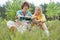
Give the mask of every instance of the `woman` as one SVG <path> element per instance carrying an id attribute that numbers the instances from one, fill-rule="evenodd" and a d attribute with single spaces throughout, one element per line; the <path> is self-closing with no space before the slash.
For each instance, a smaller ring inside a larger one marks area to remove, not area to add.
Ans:
<path id="1" fill-rule="evenodd" d="M 36 25 L 40 27 L 38 28 L 42 28 L 44 31 L 45 29 L 45 31 L 48 37 L 49 35 L 49 33 L 48 28 L 47 28 L 45 23 L 46 21 L 45 15 L 43 14 L 41 8 L 39 6 L 35 8 L 35 11 L 32 17 L 32 26 Z"/>

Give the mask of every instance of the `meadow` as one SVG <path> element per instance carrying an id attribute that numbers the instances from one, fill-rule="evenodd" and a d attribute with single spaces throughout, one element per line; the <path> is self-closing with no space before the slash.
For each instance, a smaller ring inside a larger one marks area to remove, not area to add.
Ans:
<path id="1" fill-rule="evenodd" d="M 36 26 L 33 30 L 29 31 L 31 32 L 27 31 L 22 34 L 19 32 L 15 30 L 14 32 L 11 32 L 7 26 L 6 25 L 7 20 L 3 20 L 3 22 L 0 18 L 0 40 L 60 40 L 60 21 L 58 20 L 47 21 L 46 24 L 49 30 L 50 34 L 50 35 L 51 36 L 47 37 L 44 31 L 40 29 L 39 30 Z"/>
<path id="2" fill-rule="evenodd" d="M 46 17 L 48 21 L 46 21 L 46 24 L 50 33 L 50 35 L 51 36 L 47 37 L 44 30 L 39 29 L 36 27 L 34 27 L 34 29 L 30 31 L 27 31 L 22 34 L 15 29 L 15 31 L 13 32 L 10 31 L 6 24 L 7 21 L 10 20 L 15 20 L 16 18 L 16 12 L 19 10 L 21 10 L 21 7 L 20 7 L 25 0 L 17 0 L 19 1 L 15 0 L 10 1 L 8 0 L 5 5 L 3 5 L 1 6 L 0 4 L 0 40 L 60 40 L 60 2 L 54 3 L 56 2 L 52 2 L 52 0 L 50 0 L 50 3 L 49 4 L 43 3 L 45 4 L 40 4 L 42 10 Z M 35 5 L 31 3 L 30 2 L 30 7 L 28 11 L 29 11 L 33 14 L 35 9 Z M 4 0 L 2 0 L 2 1 L 3 1 Z M 57 19 L 57 20 L 56 21 L 56 19 Z M 50 20 L 52 21 L 49 21 Z"/>

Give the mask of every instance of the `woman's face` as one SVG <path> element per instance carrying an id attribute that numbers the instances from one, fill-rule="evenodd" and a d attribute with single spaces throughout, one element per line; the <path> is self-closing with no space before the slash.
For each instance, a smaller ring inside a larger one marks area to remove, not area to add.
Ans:
<path id="1" fill-rule="evenodd" d="M 24 11 L 27 11 L 29 9 L 27 5 L 26 4 L 23 8 Z"/>
<path id="2" fill-rule="evenodd" d="M 35 10 L 36 13 L 40 13 L 40 7 L 36 7 Z"/>

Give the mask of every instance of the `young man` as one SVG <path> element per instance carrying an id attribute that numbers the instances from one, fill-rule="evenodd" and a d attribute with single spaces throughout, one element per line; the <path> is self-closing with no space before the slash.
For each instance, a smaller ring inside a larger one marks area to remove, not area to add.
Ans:
<path id="1" fill-rule="evenodd" d="M 24 2 L 21 7 L 22 9 L 17 11 L 17 17 L 19 21 L 24 21 L 24 18 L 23 17 L 27 18 L 31 18 L 32 14 L 28 11 L 29 7 L 30 7 L 28 2 Z M 25 21 L 27 21 L 26 19 Z M 21 17 L 22 17 L 22 18 L 21 19 Z"/>
<path id="2" fill-rule="evenodd" d="M 27 27 L 28 28 L 27 26 L 29 26 L 30 20 L 26 20 L 23 18 L 28 18 L 26 19 L 31 18 L 32 15 L 28 10 L 30 6 L 28 2 L 24 2 L 21 7 L 22 9 L 17 11 L 17 16 L 18 20 L 16 22 L 23 25 L 23 22 L 26 26 L 27 25 L 25 28 Z"/>
<path id="3" fill-rule="evenodd" d="M 25 18 L 28 18 L 26 19 L 31 18 L 32 15 L 28 10 L 30 6 L 28 2 L 24 2 L 21 7 L 21 10 L 18 10 L 16 16 L 17 16 L 17 20 L 15 20 L 16 22 L 15 23 L 11 21 L 9 21 L 7 22 L 7 26 L 10 27 L 13 31 L 14 29 L 15 26 L 17 26 L 15 25 L 20 26 L 25 24 L 25 27 L 22 26 L 20 29 L 22 28 L 22 30 L 26 29 L 27 28 L 26 25 L 28 26 L 28 23 L 30 23 L 30 20 L 26 20 Z M 10 25 L 11 24 L 13 25 Z M 14 28 L 12 28 L 12 27 L 13 27 Z M 19 29 L 19 28 L 18 27 L 18 29 Z"/>

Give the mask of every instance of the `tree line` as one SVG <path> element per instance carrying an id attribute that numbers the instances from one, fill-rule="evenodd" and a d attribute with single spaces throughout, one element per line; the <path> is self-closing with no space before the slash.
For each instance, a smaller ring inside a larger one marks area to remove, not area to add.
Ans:
<path id="1" fill-rule="evenodd" d="M 24 0 L 20 0 L 16 1 L 18 0 L 13 0 L 13 2 L 10 1 L 6 2 L 6 5 L 0 6 L 0 18 L 5 19 L 11 20 L 15 20 L 16 16 L 16 11 L 20 10 L 21 9 L 21 5 L 23 1 L 24 3 Z M 42 9 L 42 10 L 45 15 L 48 21 L 49 20 L 56 20 L 56 19 L 60 20 L 60 3 L 57 3 L 51 2 L 48 4 L 42 4 L 40 5 Z M 35 9 L 35 5 L 30 3 L 30 7 L 29 11 L 33 14 Z"/>

